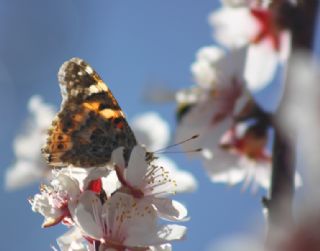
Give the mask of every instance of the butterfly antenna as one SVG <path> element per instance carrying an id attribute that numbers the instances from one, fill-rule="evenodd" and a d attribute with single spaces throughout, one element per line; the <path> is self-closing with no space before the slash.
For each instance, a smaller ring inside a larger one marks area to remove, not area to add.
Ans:
<path id="1" fill-rule="evenodd" d="M 156 153 L 165 153 L 161 151 L 167 150 L 176 146 L 181 145 L 191 140 L 195 139 L 199 137 L 199 135 L 193 135 L 193 136 L 189 138 L 176 143 L 168 146 L 164 148 L 156 150 L 156 151 L 153 152 Z"/>
<path id="2" fill-rule="evenodd" d="M 195 149 L 183 151 L 166 151 L 160 153 L 162 154 L 174 154 L 189 153 L 197 153 L 202 151 L 203 149 L 201 148 L 197 148 L 199 149 Z"/>

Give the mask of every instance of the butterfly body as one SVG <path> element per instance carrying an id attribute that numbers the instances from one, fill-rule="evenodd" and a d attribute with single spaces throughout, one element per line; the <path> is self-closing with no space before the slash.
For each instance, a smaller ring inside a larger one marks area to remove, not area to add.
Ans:
<path id="1" fill-rule="evenodd" d="M 61 167 L 70 165 L 81 167 L 94 167 L 106 165 L 110 160 L 112 151 L 121 146 L 125 148 L 124 153 L 127 161 L 133 148 L 137 143 L 133 133 L 129 126 L 119 105 L 110 90 L 95 71 L 86 63 L 82 59 L 76 58 L 72 58 L 61 66 L 58 75 L 62 95 L 63 99 L 60 112 L 56 116 L 52 123 L 52 128 L 49 129 L 47 142 L 42 151 L 50 166 Z"/>

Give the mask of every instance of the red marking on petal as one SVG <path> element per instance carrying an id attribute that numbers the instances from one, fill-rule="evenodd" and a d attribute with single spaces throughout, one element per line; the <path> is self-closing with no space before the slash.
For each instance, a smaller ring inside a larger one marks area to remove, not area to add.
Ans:
<path id="1" fill-rule="evenodd" d="M 124 176 L 124 170 L 120 168 L 120 167 L 116 165 L 115 168 L 118 179 L 123 186 L 124 187 L 131 193 L 131 195 L 135 197 L 136 198 L 143 198 L 144 194 L 142 191 L 130 185 L 127 181 Z"/>
<path id="2" fill-rule="evenodd" d="M 239 138 L 236 134 L 234 126 L 226 132 L 222 137 L 220 142 L 220 146 L 225 149 L 231 153 L 242 155 L 254 160 L 259 161 L 270 161 L 272 160 L 271 156 L 266 149 L 267 137 L 256 137 L 250 134 L 251 133 L 246 133 L 243 137 Z"/>
<path id="3" fill-rule="evenodd" d="M 99 179 L 91 181 L 88 187 L 88 190 L 92 191 L 96 193 L 100 193 L 102 189 L 102 182 L 100 178 Z"/>
<path id="4" fill-rule="evenodd" d="M 93 245 L 94 241 L 96 241 L 96 240 L 88 236 L 83 235 L 83 238 L 87 240 L 91 245 L 92 243 Z"/>
<path id="5" fill-rule="evenodd" d="M 250 11 L 252 15 L 256 19 L 260 26 L 260 30 L 252 40 L 252 43 L 259 43 L 263 40 L 268 38 L 271 42 L 274 49 L 274 50 L 279 51 L 281 46 L 280 41 L 280 35 L 281 31 L 277 24 L 273 15 L 271 11 L 270 10 L 258 9 L 251 9 Z"/>

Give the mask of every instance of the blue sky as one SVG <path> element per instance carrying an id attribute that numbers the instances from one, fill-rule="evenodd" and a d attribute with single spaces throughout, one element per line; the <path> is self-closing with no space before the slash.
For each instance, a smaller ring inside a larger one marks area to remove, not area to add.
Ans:
<path id="1" fill-rule="evenodd" d="M 174 103 L 156 104 L 145 102 L 142 94 L 153 88 L 156 83 L 173 90 L 188 87 L 193 83 L 189 69 L 197 49 L 203 46 L 212 44 L 211 31 L 207 21 L 207 15 L 219 4 L 217 0 L 177 0 L 173 1 L 147 0 L 124 1 L 98 0 L 89 1 L 81 0 L 57 0 L 53 1 L 33 0 L 0 0 L 0 84 L 2 88 L 0 95 L 0 113 L 2 119 L 0 137 L 0 148 L 1 178 L 3 183 L 5 170 L 14 160 L 12 141 L 15 135 L 23 126 L 23 122 L 26 117 L 26 103 L 33 94 L 41 94 L 46 101 L 59 107 L 61 100 L 57 79 L 57 70 L 64 61 L 75 56 L 83 58 L 93 66 L 109 86 L 129 118 L 145 111 L 156 110 L 170 123 L 172 130 L 175 128 Z M 204 250 L 217 239 L 233 234 L 244 232 L 256 232 L 263 223 L 261 204 L 262 191 L 254 195 L 249 192 L 241 192 L 240 186 L 232 188 L 222 185 L 211 184 L 199 161 L 190 161 L 183 154 L 172 156 L 179 166 L 193 173 L 199 181 L 199 188 L 195 193 L 176 196 L 189 208 L 191 220 L 186 224 L 189 228 L 186 240 L 174 244 L 174 250 L 179 251 Z M 15 192 L 7 192 L 1 187 L 0 194 L 1 201 L 0 212 L 1 221 L 0 230 L 1 250 L 11 251 L 26 250 L 50 250 L 50 243 L 54 244 L 57 237 L 65 231 L 65 227 L 55 227 L 48 229 L 41 229 L 42 217 L 31 211 L 27 198 L 38 191 L 38 184 Z M 260 99 L 267 100 L 272 96 L 271 89 Z"/>

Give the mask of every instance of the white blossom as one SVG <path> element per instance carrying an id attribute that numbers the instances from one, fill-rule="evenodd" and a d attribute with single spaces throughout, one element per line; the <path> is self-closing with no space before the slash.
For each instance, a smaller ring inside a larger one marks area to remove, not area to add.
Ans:
<path id="1" fill-rule="evenodd" d="M 156 165 L 155 163 L 146 161 L 146 150 L 140 146 L 135 146 L 132 151 L 130 157 L 129 162 L 127 167 L 124 166 L 123 151 L 122 147 L 115 150 L 112 155 L 112 159 L 115 165 L 119 179 L 123 185 L 123 189 L 120 191 L 126 192 L 137 198 L 148 201 L 156 207 L 158 212 L 159 216 L 165 219 L 174 220 L 178 221 L 187 219 L 187 210 L 183 205 L 166 197 L 175 193 L 177 184 L 165 167 Z"/>
<path id="2" fill-rule="evenodd" d="M 258 137 L 248 131 L 248 127 L 242 128 L 244 123 L 240 123 L 236 127 L 231 129 L 224 134 L 217 145 L 215 145 L 206 149 L 210 154 L 207 153 L 205 157 L 204 165 L 212 181 L 226 183 L 230 185 L 234 185 L 240 182 L 244 182 L 243 189 L 247 188 L 252 183 L 252 190 L 256 191 L 259 186 L 268 189 L 270 185 L 271 173 L 271 157 L 266 148 L 266 136 Z"/>
<path id="3" fill-rule="evenodd" d="M 165 244 L 173 240 L 181 239 L 185 233 L 185 227 L 174 225 L 170 225 L 158 226 L 155 212 L 152 206 L 145 201 L 135 199 L 130 195 L 117 192 L 108 200 L 103 205 L 96 194 L 86 190 L 81 196 L 75 212 L 74 218 L 77 225 L 87 237 L 100 241 L 105 250 L 112 248 L 115 250 L 127 248 L 131 250 L 137 248 L 143 248 Z"/>
<path id="4" fill-rule="evenodd" d="M 209 89 L 213 88 L 217 80 L 217 73 L 220 69 L 219 70 L 216 66 L 215 68 L 215 63 L 221 59 L 224 55 L 225 54 L 223 50 L 218 47 L 211 46 L 207 46 L 202 48 L 198 51 L 196 56 L 196 60 L 191 66 L 191 71 L 193 75 L 195 82 L 201 86 L 202 88 Z"/>
<path id="5" fill-rule="evenodd" d="M 78 181 L 75 179 L 73 179 L 68 176 L 61 173 L 57 173 L 50 185 L 42 185 L 41 190 L 41 194 L 37 194 L 29 200 L 31 204 L 33 211 L 42 214 L 44 217 L 43 227 L 47 227 L 55 225 L 59 223 L 66 218 L 70 218 L 70 212 L 73 211 L 81 192 L 80 190 Z"/>
<path id="6" fill-rule="evenodd" d="M 79 228 L 75 227 L 73 227 L 57 239 L 57 242 L 59 247 L 61 251 L 86 251 L 91 250 L 93 251 L 93 249 L 90 249 L 90 248 L 86 242 L 87 241 L 83 238 L 82 233 Z"/>
<path id="7" fill-rule="evenodd" d="M 278 66 L 284 64 L 287 60 L 290 52 L 291 42 L 290 34 L 287 30 L 280 28 L 272 14 L 267 8 L 247 6 L 236 8 L 230 7 L 228 4 L 213 12 L 209 17 L 209 23 L 214 27 L 214 37 L 222 44 L 232 49 L 243 47 L 247 47 L 247 54 L 245 62 L 245 66 L 244 77 L 250 90 L 254 91 L 258 91 L 264 88 L 272 79 Z"/>
<path id="8" fill-rule="evenodd" d="M 178 103 L 178 126 L 176 132 L 176 141 L 179 142 L 195 135 L 200 135 L 197 139 L 191 140 L 181 146 L 185 151 L 201 148 L 208 148 L 208 144 L 211 146 L 217 145 L 224 131 L 232 126 L 234 116 L 239 113 L 251 98 L 245 87 L 243 77 L 243 65 L 241 64 L 244 52 L 243 50 L 238 50 L 227 54 L 212 65 L 216 72 L 216 76 L 215 85 L 212 85 L 210 89 L 206 89 L 201 87 L 193 88 L 188 91 L 183 90 L 177 99 Z M 188 97 L 191 93 L 195 93 L 195 99 L 191 101 Z M 182 97 L 187 95 L 187 99 Z M 203 153 L 206 154 L 205 150 Z"/>
<path id="9" fill-rule="evenodd" d="M 226 183 L 230 185 L 234 185 L 243 182 L 243 189 L 246 189 L 250 185 L 252 185 L 252 191 L 255 192 L 260 187 L 266 189 L 270 189 L 271 175 L 271 165 L 272 159 L 271 154 L 267 149 L 267 144 L 268 136 L 266 130 L 263 134 L 260 129 L 254 125 L 250 125 L 250 123 L 243 122 L 237 124 L 223 135 L 219 144 L 212 148 L 208 148 L 209 154 L 205 158 L 204 164 L 210 177 L 213 182 L 219 182 Z M 297 187 L 301 186 L 301 179 L 299 174 L 296 174 L 296 185 Z"/>

